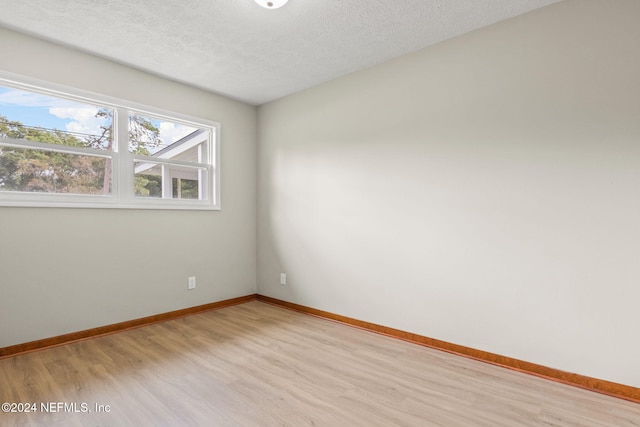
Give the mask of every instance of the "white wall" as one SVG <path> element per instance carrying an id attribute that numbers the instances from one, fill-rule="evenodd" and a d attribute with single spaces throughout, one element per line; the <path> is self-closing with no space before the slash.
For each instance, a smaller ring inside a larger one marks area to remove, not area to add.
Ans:
<path id="1" fill-rule="evenodd" d="M 0 347 L 250 294 L 256 293 L 256 108 L 251 106 L 143 73 L 126 67 L 0 28 L 0 70 L 7 71 L 211 120 L 221 122 L 221 177 L 222 211 L 183 211 L 74 209 L 33 209 L 0 207 Z M 194 291 L 186 291 L 187 276 L 197 276 L 198 285 Z"/>
<path id="2" fill-rule="evenodd" d="M 640 1 L 567 0 L 260 107 L 258 111 L 259 164 L 258 241 L 258 290 L 261 294 L 463 345 L 585 375 L 640 387 L 638 326 L 640 322 L 640 60 Z M 279 272 L 288 272 L 289 285 L 279 286 Z"/>

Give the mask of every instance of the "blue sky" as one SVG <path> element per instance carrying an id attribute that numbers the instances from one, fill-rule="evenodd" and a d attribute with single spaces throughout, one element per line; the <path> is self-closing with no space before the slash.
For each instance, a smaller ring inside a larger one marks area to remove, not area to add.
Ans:
<path id="1" fill-rule="evenodd" d="M 20 90 L 10 87 L 0 86 L 0 115 L 7 117 L 10 121 L 18 121 L 25 125 L 54 129 L 77 133 L 98 135 L 101 131 L 100 126 L 105 124 L 105 120 L 95 116 L 99 109 L 97 106 Z M 155 126 L 160 130 L 160 137 L 167 146 L 197 129 L 172 122 L 150 119 Z"/>
<path id="2" fill-rule="evenodd" d="M 12 121 L 18 121 L 26 125 L 33 126 L 39 126 L 54 129 L 66 130 L 66 125 L 72 121 L 70 118 L 64 119 L 51 114 L 50 109 L 61 105 L 65 101 L 41 95 L 31 94 L 11 88 L 0 86 L 0 114 Z"/>

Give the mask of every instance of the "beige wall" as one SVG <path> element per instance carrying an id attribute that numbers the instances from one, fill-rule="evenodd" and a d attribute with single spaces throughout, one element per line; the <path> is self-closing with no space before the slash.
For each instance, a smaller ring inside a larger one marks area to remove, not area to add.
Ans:
<path id="1" fill-rule="evenodd" d="M 256 111 L 254 107 L 159 78 L 81 53 L 5 30 L 0 28 L 0 70 L 6 71 L 207 119 L 221 123 L 221 180 L 222 210 L 215 212 L 141 210 L 12 208 L 0 207 L 0 347 L 254 293 L 256 289 Z M 197 289 L 187 292 L 187 276 L 197 276 Z"/>
<path id="2" fill-rule="evenodd" d="M 572 372 L 640 387 L 640 342 L 638 336 L 640 289 L 640 54 L 640 1 L 568 0 L 262 106 L 258 111 L 258 289 L 261 294 Z M 279 285 L 280 271 L 288 274 L 288 286 Z"/>

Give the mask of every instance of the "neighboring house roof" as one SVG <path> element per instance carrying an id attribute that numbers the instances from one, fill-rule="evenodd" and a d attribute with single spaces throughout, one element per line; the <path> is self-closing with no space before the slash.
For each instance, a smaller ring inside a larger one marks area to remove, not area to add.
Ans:
<path id="1" fill-rule="evenodd" d="M 197 147 L 207 139 L 209 130 L 204 129 L 199 129 L 158 151 L 150 156 L 155 158 L 177 160 L 189 162 L 199 162 L 198 155 L 198 151 Z M 159 171 L 152 171 L 157 164 L 149 163 L 139 163 L 135 168 L 135 173 L 159 174 Z"/>

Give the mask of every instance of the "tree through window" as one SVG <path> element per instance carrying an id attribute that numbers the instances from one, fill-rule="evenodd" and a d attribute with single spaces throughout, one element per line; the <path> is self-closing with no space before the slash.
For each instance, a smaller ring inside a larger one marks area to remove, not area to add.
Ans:
<path id="1" fill-rule="evenodd" d="M 122 205 L 147 203 L 154 207 L 160 207 L 158 200 L 165 200 L 168 206 L 177 206 L 168 200 L 202 204 L 214 208 L 218 205 L 215 189 L 215 126 L 182 120 L 98 102 L 88 102 L 73 96 L 55 96 L 46 92 L 27 90 L 19 85 L 0 85 L 0 203 L 23 200 L 48 202 L 56 200 L 44 195 L 106 197 Z M 127 126 L 127 141 L 118 141 L 118 126 Z"/>

